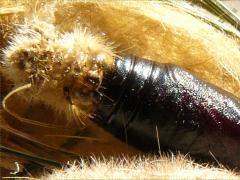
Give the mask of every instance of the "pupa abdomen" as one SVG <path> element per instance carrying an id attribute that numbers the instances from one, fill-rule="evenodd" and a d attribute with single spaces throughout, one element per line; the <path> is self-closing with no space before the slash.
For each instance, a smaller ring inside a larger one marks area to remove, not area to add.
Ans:
<path id="1" fill-rule="evenodd" d="M 139 148 L 146 151 L 152 150 L 156 151 L 159 150 L 158 142 L 168 148 L 199 156 L 208 158 L 213 155 L 221 162 L 236 166 L 240 166 L 239 152 L 240 154 L 240 103 L 237 98 L 222 90 L 195 77 L 186 71 L 174 65 L 168 64 L 162 64 L 135 57 L 115 58 L 115 70 L 105 76 L 102 85 L 104 88 L 101 92 L 107 96 L 100 98 L 96 121 L 100 123 L 108 123 L 107 127 L 110 131 L 124 139 L 129 143 L 135 145 Z M 111 101 L 106 97 L 110 97 Z"/>

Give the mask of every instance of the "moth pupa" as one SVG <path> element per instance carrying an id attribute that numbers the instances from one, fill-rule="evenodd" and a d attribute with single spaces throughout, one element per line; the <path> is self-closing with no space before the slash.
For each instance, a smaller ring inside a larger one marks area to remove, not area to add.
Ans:
<path id="1" fill-rule="evenodd" d="M 58 114 L 63 114 L 68 121 L 73 120 L 85 126 L 94 115 L 97 105 L 97 98 L 106 98 L 109 103 L 113 100 L 104 93 L 103 79 L 116 67 L 116 60 L 125 59 L 123 54 L 136 56 L 136 65 L 140 59 L 149 59 L 153 63 L 169 63 L 174 64 L 202 79 L 239 97 L 239 66 L 236 66 L 236 62 L 239 57 L 239 53 L 236 40 L 224 34 L 199 18 L 195 18 L 194 14 L 178 4 L 163 2 L 84 2 L 78 2 L 71 2 L 37 4 L 33 13 L 27 5 L 23 6 L 28 9 L 23 20 L 21 20 L 22 15 L 15 19 L 18 24 L 12 25 L 14 30 L 12 36 L 4 38 L 9 44 L 4 46 L 2 59 L 5 67 L 1 68 L 1 73 L 14 84 L 16 88 L 31 84 L 17 93 L 30 103 L 40 102 L 50 107 Z M 224 45 L 218 42 L 225 41 Z M 228 52 L 222 50 L 228 48 Z M 186 22 L 190 22 L 186 27 Z M 228 30 L 235 33 L 232 29 Z"/>

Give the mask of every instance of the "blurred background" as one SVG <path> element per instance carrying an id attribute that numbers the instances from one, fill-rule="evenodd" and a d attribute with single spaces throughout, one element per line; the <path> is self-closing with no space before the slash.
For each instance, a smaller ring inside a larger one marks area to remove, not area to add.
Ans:
<path id="1" fill-rule="evenodd" d="M 223 4 L 225 4 L 231 11 L 232 9 L 232 12 L 236 13 L 237 16 L 240 17 L 240 0 L 222 0 Z"/>

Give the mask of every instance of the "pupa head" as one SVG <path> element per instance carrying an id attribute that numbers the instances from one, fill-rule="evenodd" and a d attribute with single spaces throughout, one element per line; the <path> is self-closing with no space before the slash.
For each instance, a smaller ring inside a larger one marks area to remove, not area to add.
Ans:
<path id="1" fill-rule="evenodd" d="M 49 24 L 42 21 L 35 20 L 33 23 L 27 23 L 23 25 L 12 39 L 9 46 L 4 51 L 5 61 L 6 67 L 3 71 L 9 79 L 14 83 L 16 87 L 29 83 L 31 84 L 31 88 L 26 91 L 20 93 L 21 96 L 32 102 L 41 102 L 50 106 L 58 112 L 66 114 L 68 118 L 84 117 L 93 111 L 95 105 L 96 93 L 101 85 L 102 78 L 105 70 L 111 68 L 113 64 L 113 51 L 110 45 L 102 38 L 96 35 L 91 34 L 86 28 L 79 27 L 74 29 L 73 32 L 60 33 L 53 24 Z"/>

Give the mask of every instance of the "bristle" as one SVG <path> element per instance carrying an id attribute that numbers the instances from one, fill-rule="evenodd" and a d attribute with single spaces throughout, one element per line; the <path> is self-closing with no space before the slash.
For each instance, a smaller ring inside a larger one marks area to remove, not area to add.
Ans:
<path id="1" fill-rule="evenodd" d="M 108 159 L 102 160 L 92 157 L 92 163 L 87 163 L 89 162 L 83 160 L 79 162 L 75 162 L 69 167 L 64 168 L 59 170 L 55 170 L 52 174 L 46 174 L 41 177 L 41 179 L 106 179 L 222 179 L 223 177 L 227 179 L 234 179 L 239 177 L 233 172 L 227 171 L 226 169 L 216 168 L 208 166 L 201 166 L 195 163 L 187 157 L 180 155 L 176 156 L 170 155 L 162 155 L 159 157 L 145 157 L 127 158 L 129 157 L 119 158 L 114 157 Z"/>

